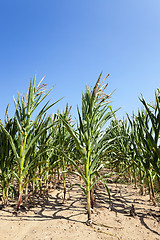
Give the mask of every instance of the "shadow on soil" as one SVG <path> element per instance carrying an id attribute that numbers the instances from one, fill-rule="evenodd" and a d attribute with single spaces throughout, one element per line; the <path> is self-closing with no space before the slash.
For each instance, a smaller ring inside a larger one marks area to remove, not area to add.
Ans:
<path id="1" fill-rule="evenodd" d="M 126 186 L 122 188 L 122 187 L 116 185 L 116 187 L 112 187 L 111 194 L 112 201 L 111 204 L 111 210 L 113 211 L 117 214 L 122 214 L 126 216 L 126 217 L 135 218 L 132 216 L 130 211 L 132 207 L 132 203 L 135 207 L 135 211 L 136 217 L 138 217 L 142 225 L 148 230 L 159 236 L 160 236 L 160 234 L 149 226 L 147 224 L 145 221 L 147 218 L 152 218 L 153 222 L 154 221 L 160 222 L 160 212 L 155 210 L 156 209 L 150 209 L 155 207 L 153 205 L 149 200 L 147 204 L 148 205 L 148 209 L 145 209 L 144 206 L 144 202 L 146 205 L 146 201 L 139 197 L 141 196 L 137 193 L 136 189 L 132 188 L 132 190 L 129 194 Z M 103 193 L 100 192 L 99 195 L 99 200 L 100 198 L 102 202 L 104 198 L 105 197 Z"/>
<path id="2" fill-rule="evenodd" d="M 63 191 L 60 187 L 57 191 L 57 189 L 52 191 L 48 196 L 44 198 L 45 197 L 42 198 L 35 196 L 34 200 L 34 204 L 29 204 L 25 209 L 22 204 L 19 212 L 16 211 L 16 205 L 15 203 L 9 204 L 11 205 L 5 208 L 2 208 L 3 212 L 5 212 L 5 215 L 0 214 L 1 219 L 9 221 L 18 221 L 22 220 L 33 221 L 41 221 L 59 219 L 64 219 L 68 221 L 78 222 L 80 223 L 84 223 L 79 216 L 84 215 L 86 215 L 85 202 L 85 196 L 83 196 L 81 191 L 77 191 L 77 189 L 73 188 L 72 190 L 73 196 L 69 197 L 64 203 L 63 200 Z M 63 216 L 62 214 L 63 211 Z M 73 214 L 70 213 L 72 212 Z M 78 216 L 78 221 L 77 219 Z"/>
<path id="3" fill-rule="evenodd" d="M 63 204 L 63 188 L 59 187 L 58 189 L 51 191 L 46 198 L 35 197 L 33 206 L 29 205 L 27 210 L 21 206 L 21 211 L 17 213 L 15 210 L 16 208 L 16 204 L 13 204 L 6 208 L 2 209 L 5 213 L 5 215 L 0 214 L 1 219 L 9 221 L 18 221 L 22 220 L 33 221 L 41 221 L 59 219 L 64 219 L 67 221 L 82 223 L 85 223 L 80 219 L 87 219 L 86 208 L 86 200 L 84 194 L 77 187 L 73 187 L 70 192 L 72 197 L 68 198 Z M 160 222 L 160 217 L 159 212 L 150 208 L 154 206 L 148 201 L 148 210 L 143 207 L 144 202 L 147 202 L 139 197 L 141 196 L 137 194 L 136 189 L 132 189 L 129 194 L 126 186 L 121 185 L 109 184 L 111 191 L 111 199 L 112 201 L 110 205 L 108 196 L 102 184 L 98 184 L 95 192 L 96 199 L 95 202 L 95 211 L 102 208 L 103 209 L 114 211 L 116 215 L 118 214 L 122 214 L 127 217 L 134 218 L 130 215 L 130 211 L 132 204 L 135 206 L 136 217 L 140 219 L 141 224 L 148 230 L 160 236 L 160 234 L 149 226 L 147 224 L 145 220 L 150 217 L 155 221 Z"/>

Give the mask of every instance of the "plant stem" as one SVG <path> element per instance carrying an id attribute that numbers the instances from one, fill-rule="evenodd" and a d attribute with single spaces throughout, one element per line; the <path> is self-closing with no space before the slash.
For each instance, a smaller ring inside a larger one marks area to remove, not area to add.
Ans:
<path id="1" fill-rule="evenodd" d="M 88 217 L 88 221 L 91 221 L 91 204 L 90 193 L 90 189 L 88 184 L 87 187 L 87 211 Z"/>

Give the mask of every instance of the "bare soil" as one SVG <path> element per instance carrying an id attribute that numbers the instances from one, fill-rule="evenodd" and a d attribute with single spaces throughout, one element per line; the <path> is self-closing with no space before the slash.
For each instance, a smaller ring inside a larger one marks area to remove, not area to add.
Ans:
<path id="1" fill-rule="evenodd" d="M 149 200 L 149 195 L 141 196 L 139 193 L 139 189 L 136 189 L 131 185 L 110 183 L 108 184 L 111 191 L 112 202 L 109 206 L 108 195 L 101 182 L 97 187 L 96 191 L 95 208 L 93 209 L 92 218 L 93 222 L 91 226 L 86 225 L 87 218 L 86 209 L 86 200 L 84 194 L 78 186 L 74 186 L 70 191 L 70 198 L 67 193 L 67 199 L 63 204 L 63 185 L 61 185 L 56 189 L 50 189 L 48 196 L 48 198 L 36 198 L 34 206 L 30 206 L 28 210 L 22 209 L 17 215 L 15 202 L 11 202 L 9 206 L 0 210 L 0 240 L 42 240 L 47 239 L 58 240 L 62 239 L 69 240 L 79 240 L 83 239 L 92 240 L 102 239 L 113 240 L 156 240 L 160 239 L 160 205 L 155 206 Z M 132 213 L 132 203 L 135 209 L 135 217 Z M 73 178 L 67 182 L 74 182 Z"/>

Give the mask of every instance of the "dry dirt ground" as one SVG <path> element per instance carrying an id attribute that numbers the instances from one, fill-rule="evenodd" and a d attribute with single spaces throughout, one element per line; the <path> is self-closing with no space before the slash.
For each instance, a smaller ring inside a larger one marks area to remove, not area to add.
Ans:
<path id="1" fill-rule="evenodd" d="M 153 203 L 149 201 L 149 196 L 140 196 L 138 189 L 134 189 L 133 185 L 117 184 L 109 183 L 109 187 L 111 190 L 111 194 L 113 205 L 109 208 L 108 198 L 107 194 L 102 184 L 97 187 L 95 208 L 92 214 L 93 222 L 92 226 L 87 226 L 86 223 L 87 218 L 86 209 L 86 203 L 84 194 L 78 186 L 73 186 L 72 190 L 70 190 L 70 197 L 63 204 L 63 189 L 61 184 L 57 189 L 51 189 L 49 192 L 49 200 L 40 198 L 36 200 L 35 205 L 28 210 L 21 209 L 21 212 L 16 215 L 15 210 L 15 203 L 11 203 L 7 208 L 0 209 L 0 240 L 42 240 L 46 239 L 51 240 L 58 240 L 62 239 L 69 240 L 91 240 L 103 239 L 112 240 L 118 239 L 123 240 L 156 240 L 160 239 L 160 206 L 153 206 Z M 134 204 L 136 215 L 135 217 L 129 215 L 132 204 Z"/>

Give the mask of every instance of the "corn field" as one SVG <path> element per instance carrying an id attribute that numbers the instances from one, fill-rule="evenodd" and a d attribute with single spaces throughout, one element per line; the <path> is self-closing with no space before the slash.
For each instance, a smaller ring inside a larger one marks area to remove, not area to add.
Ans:
<path id="1" fill-rule="evenodd" d="M 47 113 L 60 99 L 52 103 L 44 101 L 52 89 L 47 92 L 47 85 L 42 83 L 43 79 L 36 85 L 36 76 L 31 81 L 26 95 L 18 94 L 17 99 L 14 99 L 15 109 L 14 117 L 8 117 L 8 105 L 6 109 L 4 121 L 0 121 L 0 192 L 2 207 L 6 207 L 13 198 L 17 203 L 17 211 L 29 204 L 31 200 L 34 202 L 35 193 L 42 197 L 46 195 L 48 191 L 48 184 L 53 181 L 56 185 L 59 181 L 63 182 L 63 201 L 66 201 L 66 194 L 68 190 L 66 184 L 66 178 L 70 175 L 75 175 L 81 180 L 76 183 L 84 193 L 86 197 L 87 217 L 87 223 L 91 224 L 92 221 L 91 210 L 94 206 L 94 191 L 98 182 L 102 182 L 104 185 L 108 194 L 108 201 L 112 201 L 107 183 L 108 178 L 113 177 L 115 182 L 123 180 L 132 184 L 139 188 L 142 195 L 148 192 L 149 198 L 155 205 L 159 199 L 160 183 L 160 90 L 157 88 L 152 104 L 146 102 L 143 96 L 139 98 L 142 108 L 131 116 L 127 115 L 122 119 L 118 120 L 116 117 L 117 110 L 112 109 L 111 94 L 106 94 L 107 86 L 106 80 L 109 76 L 109 74 L 101 81 L 102 74 L 101 73 L 93 88 L 87 87 L 84 93 L 82 93 L 82 108 L 77 107 L 78 118 L 76 122 L 72 121 L 71 111 L 71 107 L 67 104 L 63 111 L 58 111 L 51 116 Z"/>

